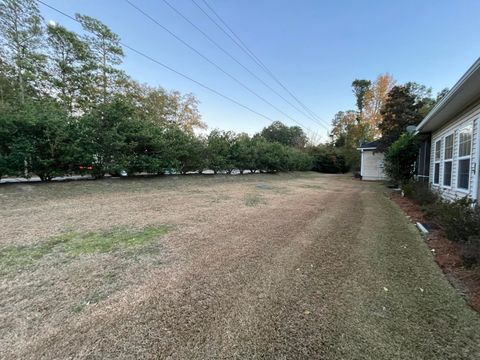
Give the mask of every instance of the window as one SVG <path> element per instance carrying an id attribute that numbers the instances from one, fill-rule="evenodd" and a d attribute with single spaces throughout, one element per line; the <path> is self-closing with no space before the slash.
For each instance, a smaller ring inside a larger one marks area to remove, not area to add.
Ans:
<path id="1" fill-rule="evenodd" d="M 457 187 L 460 189 L 469 190 L 470 170 L 471 159 L 472 143 L 472 126 L 467 126 L 459 131 L 458 142 L 458 174 Z"/>
<path id="2" fill-rule="evenodd" d="M 444 142 L 444 152 L 443 175 L 443 185 L 446 186 L 450 187 L 451 185 L 452 172 L 453 152 L 453 134 L 450 135 L 445 137 Z"/>
<path id="3" fill-rule="evenodd" d="M 440 169 L 441 149 L 441 140 L 437 140 L 435 144 L 434 161 L 435 159 L 434 166 L 434 176 L 433 183 L 435 184 L 439 184 L 440 173 Z"/>

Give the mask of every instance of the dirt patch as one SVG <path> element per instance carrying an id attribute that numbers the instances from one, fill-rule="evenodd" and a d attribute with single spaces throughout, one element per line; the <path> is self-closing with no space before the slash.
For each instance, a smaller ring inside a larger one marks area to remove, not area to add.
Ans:
<path id="1" fill-rule="evenodd" d="M 407 215 L 412 222 L 428 223 L 430 226 L 430 233 L 424 238 L 433 254 L 436 262 L 446 275 L 452 284 L 460 293 L 464 295 L 469 305 L 476 310 L 480 312 L 480 268 L 469 269 L 465 268 L 462 264 L 461 254 L 462 250 L 460 245 L 449 240 L 443 230 L 436 224 L 426 217 L 425 213 L 417 203 L 407 197 L 403 197 L 398 194 L 392 193 L 390 197 Z"/>

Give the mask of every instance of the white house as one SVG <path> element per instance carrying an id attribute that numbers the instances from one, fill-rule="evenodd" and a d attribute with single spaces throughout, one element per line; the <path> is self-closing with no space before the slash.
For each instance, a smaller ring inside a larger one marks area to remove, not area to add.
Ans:
<path id="1" fill-rule="evenodd" d="M 383 180 L 387 178 L 384 172 L 384 153 L 377 151 L 378 144 L 376 141 L 364 144 L 356 149 L 361 152 L 361 169 L 360 173 L 363 180 L 368 180 L 372 181 L 379 180 Z"/>
<path id="2" fill-rule="evenodd" d="M 480 126 L 480 57 L 452 88 L 447 94 L 430 112 L 417 127 L 417 132 L 431 134 L 431 141 L 429 159 L 429 182 L 432 188 L 440 192 L 444 198 L 453 200 L 467 196 L 474 200 L 478 200 L 479 190 L 479 170 L 480 148 L 479 144 Z"/>

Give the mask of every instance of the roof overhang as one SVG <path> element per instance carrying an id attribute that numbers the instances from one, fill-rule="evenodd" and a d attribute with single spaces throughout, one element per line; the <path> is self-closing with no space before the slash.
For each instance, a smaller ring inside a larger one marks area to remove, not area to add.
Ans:
<path id="1" fill-rule="evenodd" d="M 357 148 L 357 150 L 363 150 L 361 151 L 366 150 L 375 150 L 378 148 L 374 147 L 367 147 L 363 148 L 359 147 L 361 148 Z"/>
<path id="2" fill-rule="evenodd" d="M 416 128 L 417 131 L 422 133 L 435 131 L 454 117 L 471 105 L 480 99 L 480 57 L 460 79 L 452 88 L 443 99 L 439 101 L 431 111 L 427 115 Z"/>

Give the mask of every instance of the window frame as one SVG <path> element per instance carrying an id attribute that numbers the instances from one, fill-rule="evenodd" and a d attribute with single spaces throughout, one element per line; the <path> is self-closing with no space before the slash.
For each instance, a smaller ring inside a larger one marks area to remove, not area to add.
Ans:
<path id="1" fill-rule="evenodd" d="M 465 125 L 458 129 L 458 133 L 456 137 L 457 139 L 457 152 L 456 163 L 457 167 L 456 172 L 456 190 L 465 193 L 469 193 L 471 189 L 471 171 L 473 152 L 473 135 L 474 137 L 473 129 L 473 125 L 474 124 L 470 123 Z M 466 128 L 470 128 L 470 148 L 469 155 L 460 156 L 460 148 L 461 144 L 460 139 L 460 135 L 464 129 L 468 129 Z M 468 174 L 468 183 L 467 188 L 459 187 L 460 177 L 460 173 L 459 175 L 460 167 L 460 161 L 469 159 Z"/>
<path id="2" fill-rule="evenodd" d="M 433 168 L 433 173 L 432 184 L 436 186 L 440 186 L 441 180 L 441 174 L 442 144 L 442 138 L 436 140 L 433 144 L 434 149 L 433 154 L 434 163 Z M 438 182 L 435 182 L 436 178 L 436 167 L 438 164 Z M 437 158 L 437 145 L 439 145 L 439 151 L 438 149 L 439 156 L 438 160 Z"/>
<path id="3" fill-rule="evenodd" d="M 441 150 L 441 154 L 443 154 L 443 157 L 441 157 L 442 169 L 442 179 L 441 183 L 443 188 L 451 189 L 453 187 L 452 183 L 453 177 L 453 164 L 454 160 L 455 140 L 455 136 L 454 132 L 452 132 L 445 135 L 444 135 L 442 141 L 443 139 Z M 446 163 L 450 163 L 450 185 L 446 185 L 445 182 L 446 177 L 445 176 Z M 448 159 L 446 156 L 447 145 L 447 141 L 446 141 L 450 136 L 452 140 L 451 149 L 451 155 Z"/>

